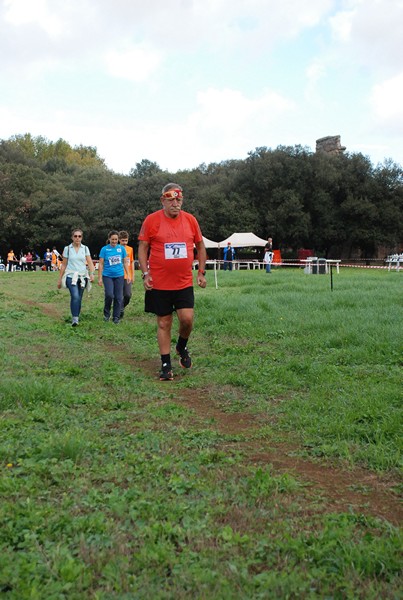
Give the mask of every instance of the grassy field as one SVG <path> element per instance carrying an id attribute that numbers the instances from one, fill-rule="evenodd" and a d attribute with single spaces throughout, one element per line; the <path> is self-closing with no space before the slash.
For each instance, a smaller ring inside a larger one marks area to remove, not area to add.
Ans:
<path id="1" fill-rule="evenodd" d="M 158 382 L 159 361 L 154 318 L 143 313 L 143 292 L 139 276 L 124 321 L 118 326 L 102 321 L 103 291 L 95 286 L 84 300 L 79 328 L 70 327 L 68 292 L 56 290 L 57 273 L 0 273 L 0 426 L 0 597 L 6 599 L 258 599 L 309 598 L 372 599 L 401 597 L 401 482 L 403 274 L 378 270 L 342 269 L 331 292 L 328 275 L 307 275 L 298 269 L 279 269 L 268 275 L 262 271 L 219 272 L 219 288 L 215 290 L 213 273 L 208 271 L 208 289 L 196 291 L 196 323 L 190 346 L 195 366 L 190 372 L 176 368 L 174 382 Z"/>

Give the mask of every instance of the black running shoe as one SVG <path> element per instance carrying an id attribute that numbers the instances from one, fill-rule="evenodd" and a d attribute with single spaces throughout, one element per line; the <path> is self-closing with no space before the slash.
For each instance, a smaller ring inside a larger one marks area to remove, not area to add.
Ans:
<path id="1" fill-rule="evenodd" d="M 162 366 L 159 376 L 160 381 L 172 381 L 173 379 L 173 374 L 172 370 L 171 365 L 167 363 L 163 363 Z"/>
<path id="2" fill-rule="evenodd" d="M 176 351 L 177 353 L 180 357 L 179 362 L 182 368 L 188 369 L 192 367 L 192 361 L 189 353 L 187 347 L 180 351 L 176 345 Z"/>

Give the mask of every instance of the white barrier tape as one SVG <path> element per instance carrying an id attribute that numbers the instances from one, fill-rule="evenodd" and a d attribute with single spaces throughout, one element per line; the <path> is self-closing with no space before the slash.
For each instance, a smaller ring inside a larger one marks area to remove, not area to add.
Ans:
<path id="1" fill-rule="evenodd" d="M 374 269 L 390 269 L 390 267 L 388 266 L 362 265 L 352 264 L 345 264 L 339 263 L 339 267 L 361 268 Z M 273 265 L 280 266 L 294 266 L 305 267 L 299 263 L 272 263 L 272 267 Z M 331 265 L 327 265 L 328 270 L 331 267 L 336 267 L 336 265 L 332 264 Z M 316 263 L 312 263 L 315 267 L 316 267 Z M 393 266 L 391 269 L 395 269 Z"/>
<path id="2" fill-rule="evenodd" d="M 388 265 L 384 266 L 374 265 L 365 265 L 349 264 L 345 264 L 339 263 L 338 266 L 341 267 L 358 268 L 377 269 L 400 270 L 393 266 L 389 267 Z M 307 266 L 305 263 L 295 262 L 272 262 L 270 266 L 280 266 L 284 267 L 289 266 L 304 268 Z M 245 261 L 245 263 L 249 262 L 250 264 L 266 266 L 266 263 L 255 261 Z M 337 264 L 328 264 L 327 268 L 333 267 L 337 267 Z M 225 261 L 220 260 L 216 260 L 216 264 L 223 264 Z M 313 261 L 312 265 L 316 267 L 317 263 Z M 244 261 L 238 261 L 242 263 Z M 253 271 L 253 268 L 249 269 Z M 375 258 L 371 260 L 376 260 Z"/>
<path id="3" fill-rule="evenodd" d="M 385 266 L 365 265 L 360 265 L 344 264 L 340 264 L 340 267 L 360 268 L 375 269 L 386 269 L 390 270 L 390 268 L 389 266 Z"/>

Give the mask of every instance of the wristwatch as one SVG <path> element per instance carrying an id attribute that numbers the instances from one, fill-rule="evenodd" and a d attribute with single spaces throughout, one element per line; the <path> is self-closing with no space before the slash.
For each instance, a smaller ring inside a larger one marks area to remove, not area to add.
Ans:
<path id="1" fill-rule="evenodd" d="M 204 270 L 199 269 L 198 272 L 199 273 L 203 275 L 204 276 L 206 275 L 206 271 Z"/>
<path id="2" fill-rule="evenodd" d="M 143 280 L 149 273 L 150 272 L 143 272 L 141 276 Z"/>

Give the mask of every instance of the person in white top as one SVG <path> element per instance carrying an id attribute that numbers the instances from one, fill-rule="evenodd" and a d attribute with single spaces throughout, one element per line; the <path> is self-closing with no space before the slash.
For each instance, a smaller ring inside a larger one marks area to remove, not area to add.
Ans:
<path id="1" fill-rule="evenodd" d="M 66 275 L 65 280 L 66 286 L 69 290 L 71 297 L 71 301 L 70 305 L 72 317 L 72 326 L 75 327 L 79 324 L 79 317 L 81 310 L 81 303 L 85 288 L 90 285 L 94 278 L 95 268 L 88 247 L 82 244 L 83 233 L 81 229 L 74 229 L 72 232 L 72 243 L 64 248 L 63 255 L 63 261 L 59 272 L 58 289 L 62 288 L 63 276 Z"/>

